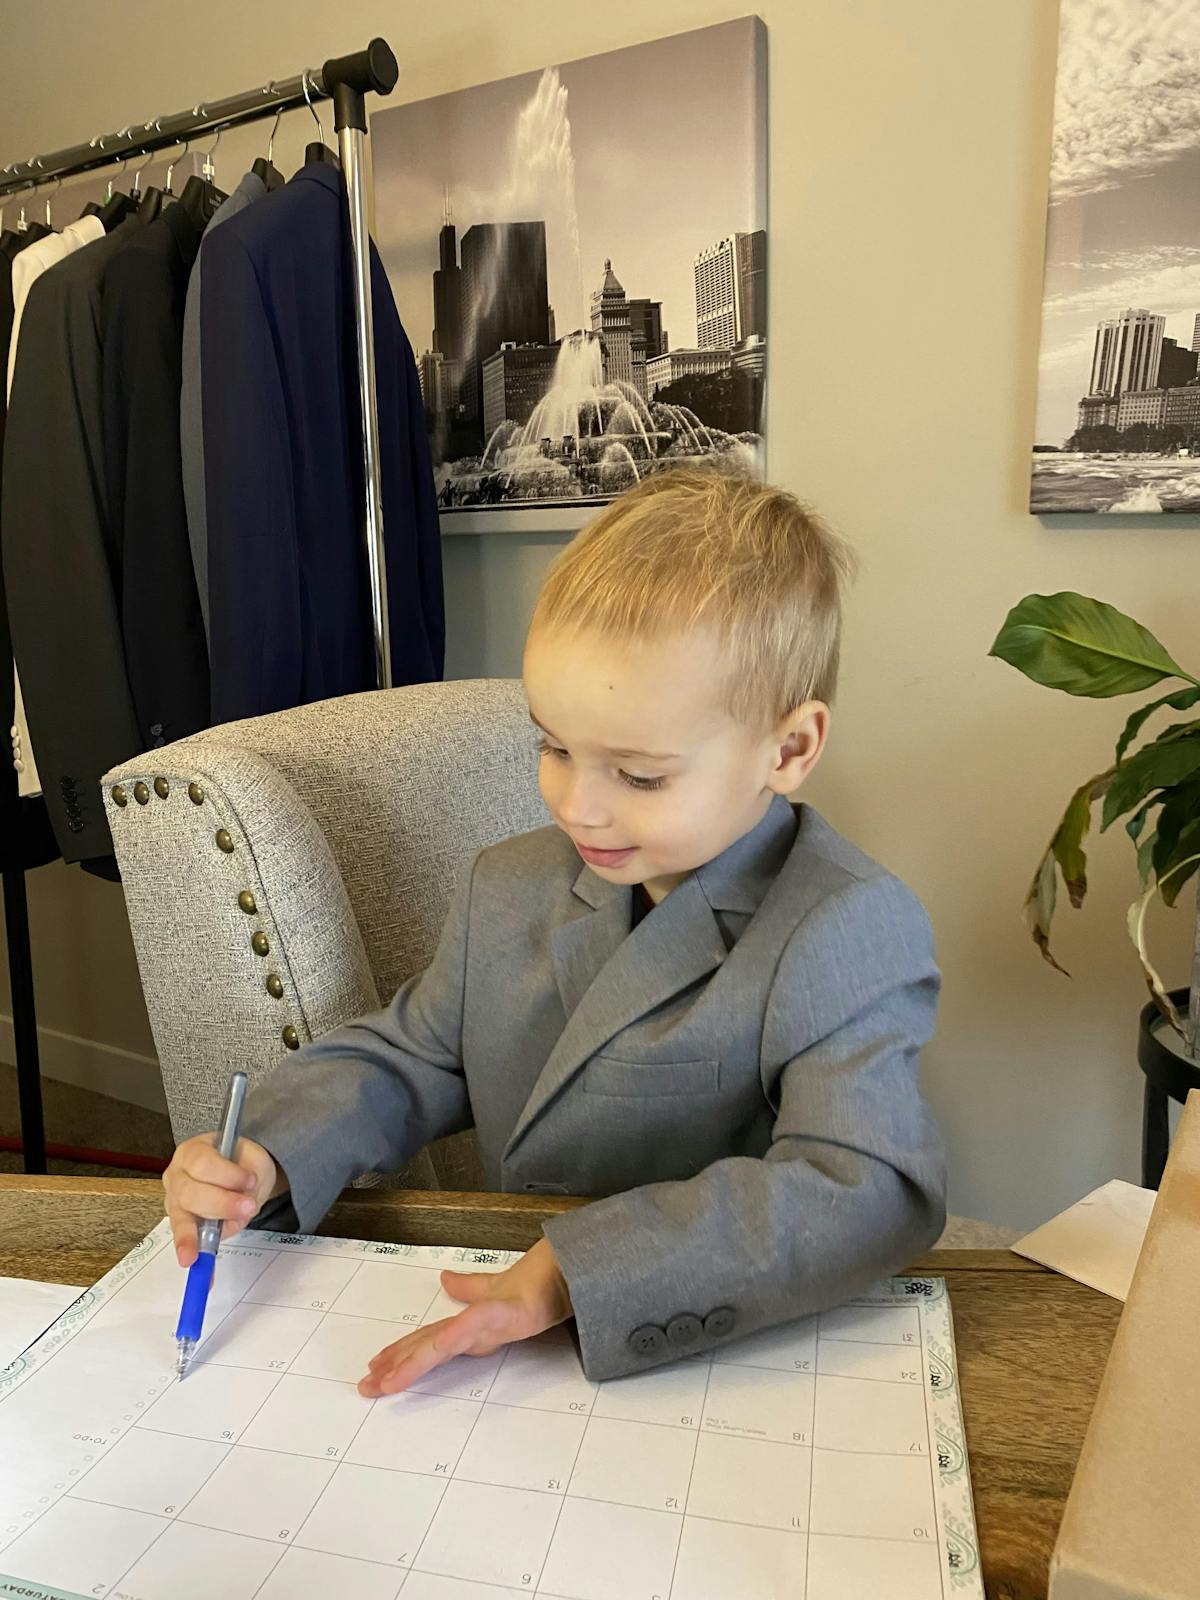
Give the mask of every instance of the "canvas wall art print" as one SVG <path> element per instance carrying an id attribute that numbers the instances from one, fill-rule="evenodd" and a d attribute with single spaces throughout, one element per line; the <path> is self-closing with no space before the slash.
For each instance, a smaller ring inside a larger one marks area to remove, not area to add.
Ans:
<path id="1" fill-rule="evenodd" d="M 1171 513 L 1200 512 L 1200 6 L 1193 0 L 1062 0 L 1049 200 L 1038 402 L 1030 501 L 1031 512 Z"/>
<path id="2" fill-rule="evenodd" d="M 555 530 L 579 526 L 607 501 L 643 477 L 680 462 L 700 460 L 762 470 L 767 297 L 765 28 L 757 18 L 744 18 L 372 114 L 376 241 L 418 363 L 444 531 Z"/>

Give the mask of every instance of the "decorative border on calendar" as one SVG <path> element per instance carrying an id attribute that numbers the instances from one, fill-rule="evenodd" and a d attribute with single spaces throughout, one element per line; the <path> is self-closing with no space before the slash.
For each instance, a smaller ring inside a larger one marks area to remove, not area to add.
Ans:
<path id="1" fill-rule="evenodd" d="M 170 1223 L 165 1217 L 92 1288 L 84 1291 L 33 1344 L 0 1371 L 0 1401 L 21 1384 L 41 1363 L 83 1329 L 120 1286 L 143 1269 L 171 1242 Z M 409 1258 L 422 1265 L 501 1270 L 519 1259 L 519 1252 L 458 1247 L 396 1244 L 312 1235 L 248 1230 L 223 1249 L 268 1247 L 285 1253 L 316 1254 L 351 1257 Z M 0 1600 L 5 1600 L 6 1590 L 0 1585 Z"/>
<path id="2" fill-rule="evenodd" d="M 936 1449 L 935 1476 L 936 1499 L 940 1520 L 939 1545 L 943 1563 L 943 1592 L 975 1596 L 983 1600 L 984 1591 L 960 1397 L 951 1305 L 944 1278 L 907 1276 L 888 1280 L 891 1303 L 916 1301 L 919 1307 L 923 1351 L 927 1370 L 926 1408 L 931 1439 Z"/>
<path id="3" fill-rule="evenodd" d="M 89 1600 L 75 1593 L 49 1587 L 35 1581 L 7 1578 L 0 1574 L 0 1600 L 43 1600 Z"/>

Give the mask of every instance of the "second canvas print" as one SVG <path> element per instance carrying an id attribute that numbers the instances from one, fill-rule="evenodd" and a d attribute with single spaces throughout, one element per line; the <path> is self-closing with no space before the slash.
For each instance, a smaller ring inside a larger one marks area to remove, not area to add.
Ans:
<path id="1" fill-rule="evenodd" d="M 646 475 L 683 461 L 702 461 L 761 471 L 766 350 L 766 35 L 759 19 L 746 18 L 373 114 L 372 136 L 378 245 L 417 361 L 445 532 L 577 527 L 601 505 Z"/>

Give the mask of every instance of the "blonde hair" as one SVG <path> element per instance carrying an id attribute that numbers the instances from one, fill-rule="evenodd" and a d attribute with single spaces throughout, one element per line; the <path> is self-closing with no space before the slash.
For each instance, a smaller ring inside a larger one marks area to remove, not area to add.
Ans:
<path id="1" fill-rule="evenodd" d="M 531 628 L 593 629 L 610 638 L 642 640 L 702 626 L 714 627 L 728 664 L 721 696 L 731 716 L 772 726 L 805 701 L 832 702 L 839 666 L 842 587 L 854 571 L 851 550 L 817 515 L 788 492 L 727 471 L 691 467 L 667 469 L 647 477 L 608 506 L 553 562 L 538 596 Z"/>

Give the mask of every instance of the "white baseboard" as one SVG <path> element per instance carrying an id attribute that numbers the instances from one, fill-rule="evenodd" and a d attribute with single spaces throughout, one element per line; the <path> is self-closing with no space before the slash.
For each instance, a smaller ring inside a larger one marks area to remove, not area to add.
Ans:
<path id="1" fill-rule="evenodd" d="M 167 1108 L 158 1062 L 156 1058 L 71 1035 L 40 1025 L 38 1035 L 40 1068 L 43 1076 L 151 1110 L 165 1112 Z M 10 1016 L 0 1014 L 0 1061 L 15 1064 L 13 1024 Z"/>

